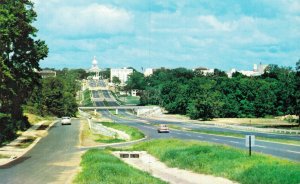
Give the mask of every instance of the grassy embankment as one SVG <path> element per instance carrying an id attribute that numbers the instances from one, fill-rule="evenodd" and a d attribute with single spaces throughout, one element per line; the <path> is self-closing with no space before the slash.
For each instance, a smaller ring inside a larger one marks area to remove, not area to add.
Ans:
<path id="1" fill-rule="evenodd" d="M 105 143 L 112 143 L 125 142 L 126 140 L 118 138 L 117 136 L 107 136 L 99 134 L 95 134 L 91 131 L 90 130 L 88 126 L 88 123 L 84 123 L 83 126 L 83 128 L 81 136 L 81 140 L 85 140 L 89 139 L 96 142 Z M 137 140 L 145 137 L 145 135 L 137 129 L 136 128 L 125 125 L 118 124 L 110 122 L 98 122 L 105 126 L 118 130 L 122 131 L 129 135 L 130 136 L 130 140 Z"/>
<path id="2" fill-rule="evenodd" d="M 221 132 L 209 130 L 195 130 L 183 128 L 175 125 L 169 125 L 169 127 L 173 129 L 182 130 L 199 133 L 205 134 L 218 135 L 223 136 L 227 136 L 239 138 L 245 138 L 245 135 L 237 133 L 227 132 Z M 300 142 L 295 140 L 278 139 L 274 138 L 268 138 L 259 136 L 255 136 L 255 137 L 257 140 L 268 141 L 282 143 L 286 143 L 291 144 L 300 145 Z"/>
<path id="3" fill-rule="evenodd" d="M 93 106 L 93 102 L 91 100 L 91 91 L 87 89 L 84 91 L 83 92 L 83 98 L 84 98 L 82 102 L 82 105 L 85 106 Z"/>
<path id="4" fill-rule="evenodd" d="M 81 165 L 83 170 L 75 177 L 74 183 L 83 184 L 101 183 L 110 184 L 127 184 L 131 183 L 138 184 L 164 184 L 166 183 L 154 177 L 147 173 L 134 168 L 128 165 L 119 159 L 112 155 L 106 150 L 90 150 L 85 153 L 82 157 Z"/>
<path id="5" fill-rule="evenodd" d="M 53 120 L 55 120 L 55 117 L 51 116 L 47 116 L 43 117 L 35 114 L 29 113 L 25 113 L 23 114 L 27 117 L 30 124 L 33 125 L 39 122 L 44 121 L 46 122 L 42 125 L 46 124 L 44 125 L 50 125 L 48 124 L 52 123 Z"/>
<path id="6" fill-rule="evenodd" d="M 32 144 L 36 139 L 36 137 L 35 137 L 30 136 L 28 137 L 20 142 L 20 143 L 16 145 L 16 147 L 21 148 L 26 148 Z"/>
<path id="7" fill-rule="evenodd" d="M 300 184 L 300 165 L 299 163 L 276 158 L 261 154 L 255 153 L 250 157 L 248 156 L 248 152 L 246 151 L 222 145 L 205 143 L 193 141 L 185 141 L 173 139 L 167 140 L 157 140 L 140 143 L 133 146 L 132 150 L 145 150 L 167 164 L 168 166 L 191 170 L 195 172 L 213 175 L 223 177 L 245 184 L 251 184 L 255 183 L 266 184 Z"/>
<path id="8" fill-rule="evenodd" d="M 1 155 L 0 153 L 0 159 L 5 158 L 9 158 L 9 157 L 5 155 Z"/>
<path id="9" fill-rule="evenodd" d="M 118 102 L 122 105 L 139 105 L 140 103 L 140 97 L 138 96 L 123 96 L 125 95 L 118 96 L 113 92 L 111 92 L 111 93 Z"/>
<path id="10" fill-rule="evenodd" d="M 130 136 L 130 140 L 137 140 L 145 137 L 145 135 L 136 128 L 125 125 L 109 122 L 99 122 L 103 125 L 114 129 L 119 130 L 124 132 Z"/>
<path id="11" fill-rule="evenodd" d="M 84 123 L 83 125 L 83 129 L 81 133 L 81 139 L 83 143 L 81 143 L 85 146 L 87 146 L 86 140 L 90 140 L 94 142 L 107 143 L 112 143 L 123 142 L 126 140 L 119 139 L 115 137 L 112 137 L 99 134 L 94 134 L 89 128 L 88 123 Z"/>

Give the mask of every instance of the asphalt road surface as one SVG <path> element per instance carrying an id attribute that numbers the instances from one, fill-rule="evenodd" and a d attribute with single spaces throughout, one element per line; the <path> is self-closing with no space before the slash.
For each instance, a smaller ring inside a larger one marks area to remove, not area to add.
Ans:
<path id="1" fill-rule="evenodd" d="M 114 121 L 136 127 L 145 133 L 149 139 L 162 138 L 169 138 L 190 139 L 210 142 L 223 144 L 243 149 L 249 149 L 245 147 L 245 139 L 241 138 L 229 137 L 225 136 L 211 135 L 200 133 L 189 132 L 177 130 L 172 130 L 170 133 L 162 134 L 157 133 L 157 128 L 154 124 L 173 124 L 182 127 L 191 128 L 189 129 L 208 130 L 226 132 L 241 133 L 239 134 L 250 135 L 248 134 L 264 137 L 268 137 L 281 139 L 296 140 L 300 141 L 299 136 L 295 136 L 275 134 L 261 133 L 246 131 L 242 131 L 223 128 L 213 127 L 189 123 L 176 122 L 168 121 L 156 120 L 138 117 L 134 115 L 129 114 L 124 110 L 119 110 L 119 114 L 128 119 L 120 118 L 116 116 L 112 116 L 107 110 L 100 110 L 99 112 L 105 116 L 105 117 L 113 119 Z M 287 144 L 278 143 L 263 141 L 255 140 L 255 146 L 252 150 L 256 152 L 268 154 L 275 156 L 297 161 L 300 161 L 300 146 Z M 108 91 L 102 91 L 105 98 L 110 98 Z M 144 123 L 146 122 L 144 121 L 151 122 L 151 124 Z"/>
<path id="2" fill-rule="evenodd" d="M 54 125 L 49 131 L 48 135 L 42 139 L 40 141 L 36 146 L 22 157 L 18 159 L 14 162 L 8 165 L 0 167 L 0 183 L 7 184 L 32 184 L 55 183 L 65 183 L 70 176 L 70 172 L 78 167 L 78 163 L 74 165 L 69 161 L 80 157 L 79 153 L 79 149 L 77 148 L 79 139 L 79 127 L 80 123 L 79 120 L 72 120 L 72 125 L 66 125 L 62 126 L 59 122 Z"/>

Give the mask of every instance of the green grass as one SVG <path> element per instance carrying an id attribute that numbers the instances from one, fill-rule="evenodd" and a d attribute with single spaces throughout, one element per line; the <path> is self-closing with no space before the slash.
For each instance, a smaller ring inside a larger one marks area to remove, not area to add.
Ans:
<path id="1" fill-rule="evenodd" d="M 122 101 L 127 105 L 136 105 L 140 104 L 140 97 L 136 96 L 126 96 L 122 97 L 123 96 L 119 97 L 121 101 Z"/>
<path id="2" fill-rule="evenodd" d="M 1 155 L 0 153 L 0 159 L 5 158 L 9 158 L 9 157 L 5 155 Z"/>
<path id="3" fill-rule="evenodd" d="M 89 129 L 88 124 L 89 123 L 84 123 L 83 126 L 83 128 L 80 139 L 84 142 L 84 140 L 90 139 L 96 142 L 105 143 L 112 143 L 125 142 L 125 140 L 116 138 L 116 137 L 105 136 L 100 134 L 95 134 Z"/>
<path id="4" fill-rule="evenodd" d="M 132 184 L 163 184 L 166 183 L 154 177 L 147 173 L 134 168 L 128 165 L 119 159 L 112 155 L 106 150 L 99 150 L 93 149 L 85 153 L 82 157 L 81 165 L 83 170 L 75 177 L 74 183 L 83 184 Z"/>
<path id="5" fill-rule="evenodd" d="M 118 98 L 116 94 L 112 91 L 111 92 L 111 93 L 114 97 L 121 105 L 125 105 L 125 103 Z"/>
<path id="6" fill-rule="evenodd" d="M 112 143 L 125 142 L 125 140 L 116 138 L 114 137 L 106 136 L 98 134 L 97 133 L 97 137 L 95 141 L 97 142 L 106 143 Z"/>
<path id="7" fill-rule="evenodd" d="M 201 133 L 211 134 L 215 135 L 219 135 L 230 136 L 240 138 L 245 138 L 245 135 L 236 133 L 225 132 L 221 132 L 206 130 L 189 130 L 189 131 Z M 274 138 L 269 138 L 257 136 L 255 136 L 257 140 L 269 141 L 274 142 L 283 143 L 287 143 L 291 144 L 300 145 L 300 142 L 295 140 L 278 139 Z"/>
<path id="8" fill-rule="evenodd" d="M 81 105 L 86 106 L 93 106 L 93 102 L 91 100 L 91 91 L 87 89 L 84 91 L 83 90 L 84 101 L 83 99 L 83 104 Z"/>
<path id="9" fill-rule="evenodd" d="M 140 97 L 138 96 L 118 96 L 113 92 L 111 92 L 115 99 L 120 103 L 122 104 L 120 105 L 136 105 L 140 104 Z"/>
<path id="10" fill-rule="evenodd" d="M 109 122 L 100 122 L 102 125 L 113 128 L 113 129 L 117 129 L 118 130 L 123 131 L 127 134 L 129 135 L 131 140 L 137 140 L 145 137 L 145 135 L 136 128 L 125 125 Z"/>
<path id="11" fill-rule="evenodd" d="M 145 150 L 163 162 L 165 162 L 168 166 L 191 170 L 198 173 L 201 173 L 224 177 L 243 184 L 251 184 L 255 183 L 264 184 L 300 184 L 300 163 L 289 161 L 257 153 L 254 153 L 250 158 L 247 151 L 234 148 L 222 145 L 205 143 L 197 141 L 186 141 L 174 139 L 165 139 L 163 140 L 156 140 L 140 143 L 133 146 L 132 150 Z"/>
<path id="12" fill-rule="evenodd" d="M 221 132 L 209 130 L 201 130 L 185 129 L 181 127 L 174 125 L 169 125 L 169 127 L 175 129 L 180 130 L 184 130 L 194 132 L 208 134 L 216 135 L 227 136 L 235 137 L 240 138 L 244 138 L 245 136 L 246 135 L 236 133 L 228 132 Z M 255 136 L 257 140 L 270 141 L 272 142 L 285 143 L 291 144 L 300 145 L 300 142 L 295 140 L 278 139 L 274 138 L 267 138 L 265 137 Z"/>
<path id="13" fill-rule="evenodd" d="M 32 144 L 36 139 L 36 137 L 27 137 L 27 138 L 23 140 L 18 144 L 17 143 L 16 147 L 21 148 L 26 148 Z"/>

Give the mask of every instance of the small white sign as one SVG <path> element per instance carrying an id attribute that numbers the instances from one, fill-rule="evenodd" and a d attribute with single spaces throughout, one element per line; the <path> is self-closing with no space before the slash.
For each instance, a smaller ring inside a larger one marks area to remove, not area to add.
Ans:
<path id="1" fill-rule="evenodd" d="M 250 142 L 250 138 L 251 140 L 251 147 L 255 146 L 255 136 L 253 135 L 246 135 L 245 142 L 246 147 L 249 147 L 250 143 L 249 145 Z"/>

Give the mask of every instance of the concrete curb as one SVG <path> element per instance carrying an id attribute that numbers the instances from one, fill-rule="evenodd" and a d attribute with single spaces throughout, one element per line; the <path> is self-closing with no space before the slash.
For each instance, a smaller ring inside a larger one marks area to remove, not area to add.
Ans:
<path id="1" fill-rule="evenodd" d="M 22 151 L 22 152 L 14 157 L 7 159 L 7 161 L 4 161 L 4 162 L 0 164 L 0 168 L 2 166 L 4 166 L 14 161 L 16 161 L 30 151 L 43 137 L 37 137 L 33 143 L 28 146 L 28 147 L 23 150 Z M 48 131 L 54 124 L 58 122 L 58 120 L 54 120 L 44 131 L 45 131 L 49 132 Z M 31 129 L 32 132 L 35 129 Z"/>

